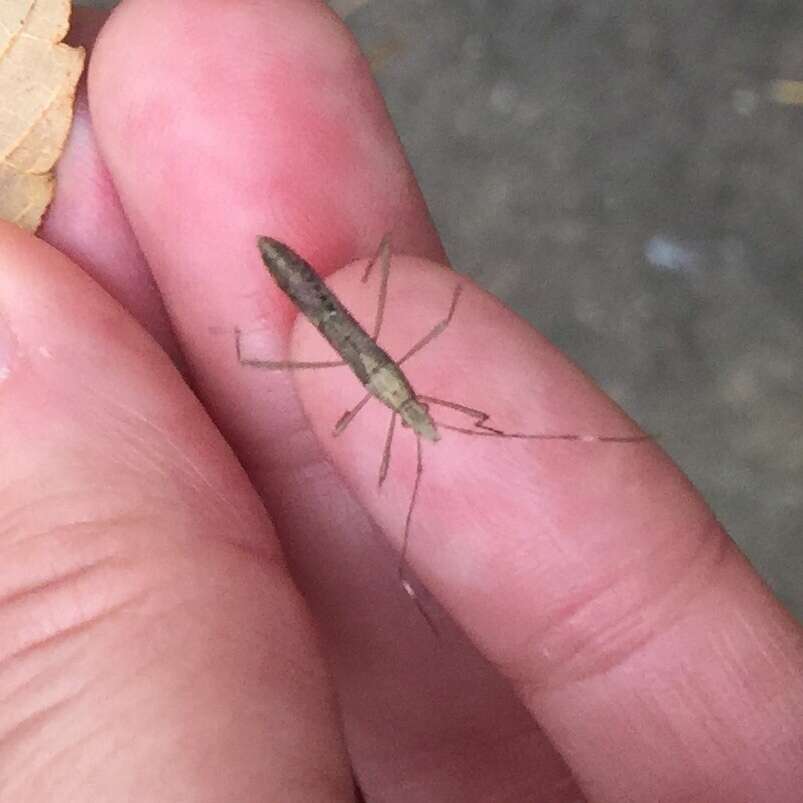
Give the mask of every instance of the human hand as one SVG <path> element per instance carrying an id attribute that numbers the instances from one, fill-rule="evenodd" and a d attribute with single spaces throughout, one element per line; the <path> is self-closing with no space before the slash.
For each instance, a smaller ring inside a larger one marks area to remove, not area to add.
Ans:
<path id="1" fill-rule="evenodd" d="M 151 339 L 67 258 L 5 225 L 1 230 L 0 317 L 6 321 L 5 380 L 0 381 L 0 549 L 0 689 L 5 700 L 0 758 L 0 800 L 324 801 L 353 799 L 350 765 L 371 801 L 578 800 L 795 800 L 801 775 L 801 644 L 799 630 L 721 531 L 705 504 L 655 445 L 521 443 L 449 435 L 429 449 L 408 559 L 417 574 L 467 638 L 435 611 L 441 637 L 436 640 L 398 585 L 393 548 L 399 547 L 415 456 L 409 433 L 399 432 L 389 479 L 380 494 L 375 483 L 388 412 L 373 403 L 341 438 L 331 439 L 333 422 L 363 391 L 345 370 L 282 376 L 239 366 L 231 338 L 211 332 L 216 327 L 260 328 L 259 346 L 268 355 L 285 355 L 295 312 L 263 271 L 253 240 L 261 232 L 288 241 L 325 273 L 371 251 L 390 227 L 397 250 L 420 256 L 395 258 L 382 345 L 399 355 L 445 311 L 456 277 L 435 265 L 444 255 L 369 74 L 345 31 L 318 1 L 225 3 L 214 0 L 132 0 L 110 21 L 92 58 L 90 94 L 94 134 L 85 115 L 79 118 L 44 235 L 124 303 L 181 367 L 201 404 Z M 449 331 L 409 366 L 415 388 L 483 408 L 505 429 L 621 434 L 633 425 L 528 326 L 469 283 Z M 332 286 L 361 320 L 369 319 L 376 288 L 361 285 L 359 264 L 333 275 Z M 292 332 L 292 357 L 322 359 L 328 351 L 303 322 Z M 303 597 L 297 593 L 280 554 L 279 541 Z"/>

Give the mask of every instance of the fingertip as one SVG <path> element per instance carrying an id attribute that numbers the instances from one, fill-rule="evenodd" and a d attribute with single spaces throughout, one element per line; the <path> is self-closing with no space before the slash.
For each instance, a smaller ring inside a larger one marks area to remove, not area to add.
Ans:
<path id="1" fill-rule="evenodd" d="M 103 350 L 96 347 L 96 342 L 107 346 L 112 342 L 148 349 L 156 359 L 166 359 L 145 334 L 116 302 L 70 259 L 48 243 L 5 223 L 0 223 L 0 248 L 4 255 L 4 269 L 0 273 L 0 308 L 29 356 L 44 353 L 62 352 L 66 358 L 79 360 L 96 351 L 97 365 L 104 365 Z M 86 370 L 94 371 L 91 360 L 85 363 Z"/>
<path id="2" fill-rule="evenodd" d="M 323 2 L 275 0 L 260 4 L 246 3 L 133 0 L 116 9 L 100 35 L 90 67 L 90 104 L 100 144 L 135 230 L 165 289 L 169 278 L 158 275 L 167 230 L 171 232 L 170 248 L 182 252 L 190 262 L 221 255 L 223 243 L 231 253 L 246 253 L 231 244 L 245 232 L 262 231 L 305 250 L 325 272 L 373 246 L 388 229 L 394 229 L 396 240 L 420 253 L 443 253 L 369 67 L 350 32 Z"/>

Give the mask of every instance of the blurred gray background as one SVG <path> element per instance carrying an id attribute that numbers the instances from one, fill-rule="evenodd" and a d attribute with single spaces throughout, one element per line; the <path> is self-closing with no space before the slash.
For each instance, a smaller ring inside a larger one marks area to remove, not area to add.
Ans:
<path id="1" fill-rule="evenodd" d="M 803 146 L 803 75 L 803 8 L 798 0 L 595 0 L 331 0 L 373 59 L 377 77 L 455 268 L 479 281 L 538 327 L 598 381 L 647 431 L 652 432 L 708 499 L 719 518 L 781 598 L 803 619 Z M 83 5 L 112 6 L 113 0 L 84 1 Z"/>

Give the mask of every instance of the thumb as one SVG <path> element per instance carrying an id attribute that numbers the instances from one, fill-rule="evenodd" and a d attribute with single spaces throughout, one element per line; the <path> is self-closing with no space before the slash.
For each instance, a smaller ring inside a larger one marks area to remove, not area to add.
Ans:
<path id="1" fill-rule="evenodd" d="M 176 800 L 213 801 L 270 799 L 324 801 L 351 799 L 351 782 L 328 685 L 307 614 L 285 571 L 267 516 L 230 451 L 164 354 L 121 308 L 61 254 L 4 223 L 0 231 L 0 489 L 0 800 Z"/>

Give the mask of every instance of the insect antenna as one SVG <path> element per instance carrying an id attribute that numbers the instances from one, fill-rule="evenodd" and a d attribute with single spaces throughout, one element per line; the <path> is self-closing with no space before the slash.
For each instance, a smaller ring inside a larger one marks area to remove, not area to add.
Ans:
<path id="1" fill-rule="evenodd" d="M 436 421 L 437 427 L 472 436 L 507 438 L 527 440 L 552 440 L 586 442 L 601 442 L 634 443 L 650 440 L 651 436 L 646 434 L 627 436 L 613 436 L 572 433 L 531 433 L 507 432 L 487 425 L 490 415 L 480 410 L 457 403 L 427 396 L 418 396 L 419 399 L 428 403 L 457 411 L 475 419 L 473 423 L 474 428 L 462 427 Z"/>

